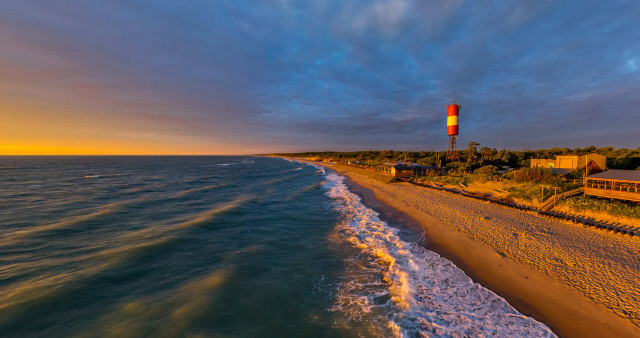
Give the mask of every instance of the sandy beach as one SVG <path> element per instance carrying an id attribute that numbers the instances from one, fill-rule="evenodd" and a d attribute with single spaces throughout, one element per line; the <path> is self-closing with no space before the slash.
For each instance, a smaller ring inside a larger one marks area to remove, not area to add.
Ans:
<path id="1" fill-rule="evenodd" d="M 350 188 L 362 198 L 363 202 L 390 220 L 424 227 L 426 237 L 424 246 L 452 261 L 473 279 L 505 298 L 520 311 L 545 323 L 561 337 L 623 337 L 640 336 L 640 290 L 636 284 L 640 279 L 640 240 L 636 237 L 623 236 L 565 223 L 444 192 L 402 183 L 386 184 L 368 177 L 347 166 L 314 162 L 348 176 Z"/>

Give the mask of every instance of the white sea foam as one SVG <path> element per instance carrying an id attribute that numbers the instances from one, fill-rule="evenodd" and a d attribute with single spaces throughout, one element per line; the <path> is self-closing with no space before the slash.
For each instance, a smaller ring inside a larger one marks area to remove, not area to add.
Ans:
<path id="1" fill-rule="evenodd" d="M 318 173 L 320 173 L 324 175 L 326 174 L 326 172 L 325 168 L 319 165 L 314 164 L 310 163 L 307 163 L 307 164 L 316 168 Z M 300 163 L 302 163 L 301 161 Z"/>
<path id="2" fill-rule="evenodd" d="M 122 176 L 127 174 L 121 173 L 117 173 L 115 174 L 105 174 L 99 175 L 101 174 L 88 175 L 86 175 L 82 178 L 98 178 L 113 177 Z"/>
<path id="3" fill-rule="evenodd" d="M 369 320 L 378 321 L 373 324 L 388 334 L 399 336 L 440 336 L 463 337 L 470 336 L 555 337 L 554 333 L 545 325 L 519 313 L 504 299 L 473 281 L 451 262 L 415 243 L 403 241 L 398 235 L 399 230 L 380 220 L 378 213 L 363 205 L 359 197 L 350 191 L 344 183 L 344 177 L 333 172 L 326 175 L 327 194 L 335 200 L 334 206 L 344 218 L 337 228 L 338 236 L 351 243 L 362 253 L 363 257 L 352 258 L 351 264 L 346 264 L 348 269 L 352 269 L 350 276 L 341 286 L 333 310 L 343 312 L 355 321 Z"/>

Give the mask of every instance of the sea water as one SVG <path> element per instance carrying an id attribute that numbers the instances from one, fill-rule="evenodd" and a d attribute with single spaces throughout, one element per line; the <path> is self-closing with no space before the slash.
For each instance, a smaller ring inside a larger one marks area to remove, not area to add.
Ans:
<path id="1" fill-rule="evenodd" d="M 0 336 L 115 336 L 120 337 L 167 336 L 299 337 L 480 336 L 554 336 L 547 326 L 519 313 L 503 299 L 473 281 L 449 261 L 419 245 L 424 233 L 383 219 L 346 188 L 343 176 L 316 166 L 276 158 L 254 157 L 211 157 L 99 156 L 95 157 L 0 157 Z"/>

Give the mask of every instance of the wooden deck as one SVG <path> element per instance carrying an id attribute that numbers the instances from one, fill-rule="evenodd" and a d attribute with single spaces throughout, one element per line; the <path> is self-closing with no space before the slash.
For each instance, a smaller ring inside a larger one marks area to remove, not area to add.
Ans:
<path id="1" fill-rule="evenodd" d="M 606 198 L 610 198 L 631 201 L 640 202 L 640 193 L 637 188 L 620 188 L 625 190 L 610 189 L 606 189 L 602 186 L 598 187 L 597 185 L 585 185 L 584 193 L 587 195 Z M 589 188 L 588 186 L 593 186 Z"/>

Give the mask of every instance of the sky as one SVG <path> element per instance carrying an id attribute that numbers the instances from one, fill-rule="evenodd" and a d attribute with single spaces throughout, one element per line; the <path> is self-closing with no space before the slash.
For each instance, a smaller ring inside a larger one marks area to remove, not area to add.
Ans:
<path id="1" fill-rule="evenodd" d="M 636 148 L 640 146 L 640 1 L 497 1 L 321 0 L 313 1 L 173 0 L 122 1 L 6 0 L 0 1 L 0 154 L 245 154 L 300 151 L 393 149 L 400 150 L 446 150 L 446 104 L 461 103 L 459 144 L 463 149 L 471 140 L 492 148 L 521 149 L 528 148 L 606 146 Z"/>

